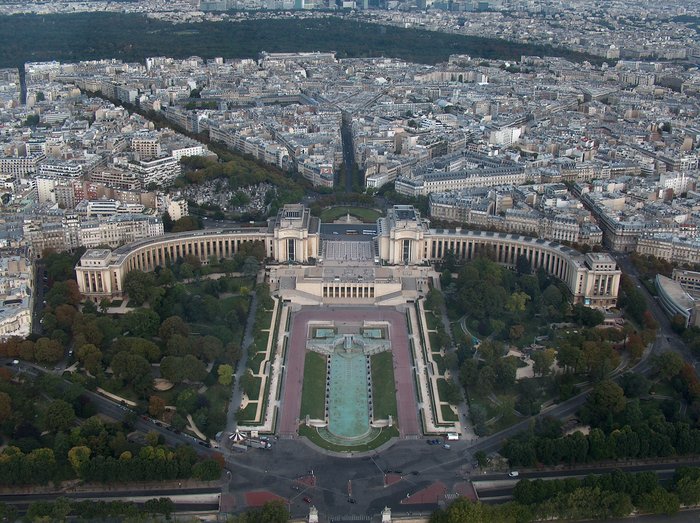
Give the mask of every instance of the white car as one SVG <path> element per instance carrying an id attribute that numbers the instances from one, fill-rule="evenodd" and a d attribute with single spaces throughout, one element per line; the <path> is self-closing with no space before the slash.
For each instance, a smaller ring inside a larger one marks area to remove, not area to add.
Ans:
<path id="1" fill-rule="evenodd" d="M 519 472 L 517 471 L 510 471 L 508 474 L 509 477 L 517 477 L 519 476 Z"/>

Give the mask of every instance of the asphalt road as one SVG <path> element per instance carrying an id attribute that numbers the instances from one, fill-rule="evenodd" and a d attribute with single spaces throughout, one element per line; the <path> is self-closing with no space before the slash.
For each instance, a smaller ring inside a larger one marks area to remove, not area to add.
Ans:
<path id="1" fill-rule="evenodd" d="M 670 321 L 657 302 L 653 295 L 651 295 L 644 285 L 637 283 L 637 287 L 645 298 L 648 310 L 650 311 L 659 325 L 657 339 L 653 346 L 652 354 L 659 354 L 668 350 L 676 352 L 693 365 L 698 373 L 697 365 L 700 363 L 680 338 L 671 328 Z M 621 254 L 612 254 L 622 272 L 632 277 L 639 283 L 639 274 L 627 255 Z"/>
<path id="2" fill-rule="evenodd" d="M 38 262 L 35 267 L 35 279 L 33 288 L 32 307 L 32 323 L 31 330 L 33 334 L 41 334 L 42 328 L 40 321 L 41 321 L 41 313 L 43 309 L 43 305 L 46 283 L 44 279 L 45 264 Z"/>
<path id="3" fill-rule="evenodd" d="M 62 492 L 61 497 L 72 499 L 121 499 L 129 497 L 142 497 L 147 496 L 151 498 L 167 497 L 177 495 L 187 495 L 216 494 L 220 492 L 220 488 L 204 487 L 197 487 L 199 488 L 155 489 L 146 491 L 142 489 L 127 489 L 104 491 L 105 490 L 86 491 Z M 50 500 L 57 497 L 53 494 L 40 493 L 34 494 L 28 494 L 24 493 L 19 495 L 5 494 L 0 495 L 0 502 L 9 503 L 15 503 L 20 496 L 22 501 L 28 503 L 45 500 Z"/>
<path id="4" fill-rule="evenodd" d="M 343 115 L 341 129 L 341 136 L 343 152 L 343 159 L 346 171 L 345 189 L 347 193 L 351 193 L 353 189 L 352 169 L 355 163 L 354 152 L 353 139 L 350 119 Z"/>
<path id="5" fill-rule="evenodd" d="M 230 485 L 230 492 L 243 492 L 251 490 L 269 490 L 289 500 L 292 514 L 296 516 L 308 515 L 308 506 L 302 499 L 308 496 L 321 513 L 328 515 L 352 514 L 361 515 L 379 513 L 386 505 L 401 511 L 409 510 L 397 504 L 409 493 L 413 492 L 447 476 L 456 477 L 456 472 L 465 462 L 466 443 L 458 442 L 449 450 L 426 444 L 425 440 L 411 440 L 401 441 L 377 455 L 356 458 L 328 456 L 298 440 L 281 440 L 274 442 L 271 450 L 259 450 L 251 449 L 246 453 L 229 458 L 229 469 L 234 472 Z M 391 471 L 400 471 L 404 478 L 400 483 L 384 487 L 385 473 Z M 316 481 L 316 487 L 302 487 L 296 491 L 292 486 L 299 486 L 298 480 L 309 475 L 312 470 Z M 356 504 L 348 503 L 350 489 Z"/>
<path id="6" fill-rule="evenodd" d="M 487 438 L 481 438 L 472 445 L 465 441 L 453 442 L 450 450 L 425 444 L 425 440 L 408 440 L 398 441 L 380 453 L 371 456 L 351 458 L 329 456 L 299 440 L 281 440 L 274 442 L 272 450 L 251 449 L 244 454 L 227 455 L 227 468 L 233 472 L 228 491 L 235 495 L 241 495 L 252 490 L 268 490 L 288 500 L 293 516 L 308 516 L 308 504 L 302 499 L 307 496 L 325 517 L 344 515 L 359 517 L 378 513 L 387 505 L 396 513 L 431 511 L 435 506 L 402 505 L 401 500 L 439 480 L 449 487 L 455 483 L 471 476 L 477 479 L 478 474 L 471 471 L 472 454 L 480 450 L 488 453 L 499 449 L 504 440 L 527 428 L 533 419 L 529 417 L 518 424 Z M 660 325 L 659 334 L 646 359 L 637 366 L 636 370 L 647 373 L 650 369 L 649 356 L 668 350 L 677 351 L 690 361 L 697 362 L 682 342 L 671 330 L 669 322 L 651 295 L 640 286 L 651 311 Z M 192 444 L 201 455 L 214 452 L 199 445 L 196 439 L 182 434 L 178 435 L 150 421 L 138 418 L 135 423 L 135 428 L 143 432 L 154 431 L 163 435 L 169 445 Z M 100 412 L 116 419 L 123 419 L 130 411 L 99 394 L 87 392 Z M 585 401 L 587 396 L 585 392 L 540 414 L 563 419 L 574 413 Z M 560 475 L 571 475 L 576 470 L 569 469 L 560 471 L 539 471 L 523 472 L 522 477 L 556 477 Z M 632 276 L 637 275 L 626 256 L 616 256 L 621 269 Z M 36 374 L 47 370 L 34 365 L 22 363 L 16 370 Z M 389 470 L 403 477 L 401 481 L 385 487 L 385 475 Z M 312 470 L 317 484 L 312 487 L 303 486 L 296 480 L 309 475 Z M 625 466 L 581 469 L 580 474 L 600 473 Z M 654 470 L 662 468 L 658 464 L 640 465 L 641 470 Z M 493 477 L 499 480 L 507 479 L 505 474 Z M 352 504 L 347 501 L 350 496 L 357 502 Z M 478 476 L 483 479 L 491 476 Z"/>
<path id="7" fill-rule="evenodd" d="M 243 392 L 240 386 L 242 376 L 247 370 L 248 351 L 254 340 L 253 333 L 253 329 L 257 307 L 257 295 L 254 291 L 252 295 L 241 348 L 241 357 L 236 366 L 236 370 L 234 374 L 234 386 L 232 392 L 232 396 L 227 413 L 226 431 L 231 432 L 235 432 L 237 424 L 235 415 L 241 404 Z"/>
<path id="8" fill-rule="evenodd" d="M 211 455 L 215 450 L 199 445 L 200 439 L 184 434 L 176 434 L 161 424 L 157 425 L 155 421 L 147 417 L 139 417 L 134 414 L 134 428 L 144 433 L 155 432 L 163 436 L 166 442 L 170 445 L 188 444 L 194 446 L 198 453 Z M 85 394 L 92 402 L 97 410 L 102 414 L 121 421 L 133 411 L 97 393 L 85 390 Z M 50 373 L 55 374 L 53 371 L 34 364 L 23 361 L 17 365 L 9 365 L 12 359 L 0 358 L 0 365 L 4 366 L 16 374 L 26 374 L 35 377 L 42 373 Z M 70 382 L 64 380 L 66 387 Z"/>
<path id="9" fill-rule="evenodd" d="M 290 500 L 292 515 L 301 516 L 309 512 L 299 492 L 292 489 L 295 479 L 305 474 L 308 469 L 314 469 L 318 486 L 303 491 L 304 495 L 310 497 L 321 513 L 328 516 L 340 514 L 363 515 L 379 513 L 384 506 L 388 506 L 398 513 L 431 508 L 399 504 L 407 496 L 437 481 L 441 481 L 449 486 L 453 483 L 469 476 L 473 453 L 477 451 L 492 452 L 498 450 L 506 439 L 528 428 L 534 418 L 528 418 L 513 426 L 489 437 L 479 439 L 471 446 L 466 442 L 455 442 L 450 451 L 434 446 L 426 445 L 424 441 L 397 441 L 391 448 L 372 458 L 360 458 L 350 459 L 327 456 L 299 441 L 278 441 L 271 451 L 250 451 L 246 454 L 232 458 L 231 468 L 238 472 L 230 486 L 232 492 L 261 488 L 270 490 Z M 677 336 L 671 331 L 669 322 L 652 296 L 640 285 L 651 311 L 660 325 L 659 334 L 642 361 L 634 367 L 636 371 L 646 373 L 651 370 L 650 360 L 652 356 L 667 350 L 675 350 L 691 361 L 695 361 Z M 586 400 L 588 393 L 583 392 L 573 398 L 547 409 L 539 415 L 563 419 L 575 413 Z M 384 473 L 388 470 L 400 470 L 403 480 L 390 486 L 384 486 Z M 637 274 L 626 256 L 615 256 L 622 270 L 636 278 Z M 570 475 L 572 470 L 558 472 L 530 472 L 522 477 L 555 477 L 559 474 Z M 621 467 L 584 468 L 580 474 L 600 473 Z M 352 497 L 356 500 L 355 504 L 348 504 L 348 485 L 352 485 Z M 659 465 L 639 465 L 639 470 L 655 470 Z M 625 466 L 633 471 L 635 466 Z M 504 474 L 499 478 L 503 479 L 508 477 Z"/>

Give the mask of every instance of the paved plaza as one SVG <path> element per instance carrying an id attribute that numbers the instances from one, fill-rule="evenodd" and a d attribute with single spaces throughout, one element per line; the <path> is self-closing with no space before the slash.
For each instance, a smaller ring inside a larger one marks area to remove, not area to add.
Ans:
<path id="1" fill-rule="evenodd" d="M 323 242 L 323 259 L 327 261 L 374 261 L 374 243 L 370 241 L 353 241 L 331 240 L 327 240 Z"/>
<path id="2" fill-rule="evenodd" d="M 416 397 L 405 316 L 393 309 L 372 307 L 333 308 L 323 307 L 305 307 L 293 314 L 291 334 L 288 346 L 279 430 L 280 436 L 287 437 L 296 435 L 298 428 L 304 370 L 304 362 L 309 321 L 333 321 L 337 326 L 346 323 L 360 323 L 365 320 L 374 321 L 384 321 L 389 323 L 389 337 L 393 359 L 399 430 L 401 438 L 421 436 L 420 426 L 417 415 Z"/>

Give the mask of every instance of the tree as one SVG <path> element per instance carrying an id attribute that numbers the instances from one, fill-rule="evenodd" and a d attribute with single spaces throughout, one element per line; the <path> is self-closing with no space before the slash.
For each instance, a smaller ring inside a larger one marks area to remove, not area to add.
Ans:
<path id="1" fill-rule="evenodd" d="M 35 344 L 35 358 L 37 362 L 53 364 L 59 361 L 63 358 L 64 350 L 59 342 L 45 337 L 42 337 L 37 340 Z"/>
<path id="2" fill-rule="evenodd" d="M 525 311 L 527 303 L 530 299 L 529 295 L 521 291 L 519 291 L 511 294 L 506 304 L 506 309 L 513 313 L 521 313 Z"/>
<path id="3" fill-rule="evenodd" d="M 164 514 L 166 521 L 169 521 L 171 513 L 175 510 L 174 502 L 169 498 L 162 497 L 157 499 L 150 499 L 145 502 L 144 507 L 144 511 L 150 514 Z"/>
<path id="4" fill-rule="evenodd" d="M 280 500 L 274 500 L 264 504 L 261 510 L 261 522 L 272 523 L 284 523 L 289 520 L 290 515 L 285 503 Z"/>
<path id="5" fill-rule="evenodd" d="M 672 515 L 678 512 L 679 508 L 679 500 L 677 494 L 670 493 L 661 487 L 657 487 L 652 491 L 641 495 L 637 504 L 639 509 L 646 512 L 650 512 L 656 514 L 663 514 Z"/>
<path id="6" fill-rule="evenodd" d="M 54 400 L 47 407 L 44 417 L 44 425 L 48 431 L 54 432 L 66 430 L 72 426 L 75 420 L 75 413 L 73 407 L 68 403 L 62 400 Z"/>
<path id="7" fill-rule="evenodd" d="M 6 521 L 11 522 L 17 520 L 17 512 L 15 508 L 11 505 L 4 503 L 0 502 L 0 521 Z"/>
<path id="8" fill-rule="evenodd" d="M 171 215 L 166 211 L 162 216 L 162 220 L 163 224 L 164 232 L 172 232 L 173 225 L 173 221 Z"/>
<path id="9" fill-rule="evenodd" d="M 152 386 L 151 367 L 147 360 L 141 356 L 122 351 L 116 354 L 110 363 L 115 377 L 123 381 L 132 383 L 134 390 L 141 394 L 145 393 Z"/>
<path id="10" fill-rule="evenodd" d="M 221 385 L 226 386 L 230 386 L 233 381 L 233 367 L 227 364 L 223 364 L 218 367 L 217 371 L 218 375 L 218 381 Z"/>
<path id="11" fill-rule="evenodd" d="M 77 312 L 76 308 L 71 305 L 64 303 L 56 307 L 54 313 L 58 326 L 63 329 L 67 331 L 71 328 L 74 322 Z"/>
<path id="12" fill-rule="evenodd" d="M 194 477 L 203 481 L 210 481 L 219 479 L 221 475 L 222 469 L 220 463 L 213 459 L 209 459 L 193 465 L 192 472 Z"/>
<path id="13" fill-rule="evenodd" d="M 224 349 L 227 356 L 229 360 L 235 363 L 239 361 L 241 356 L 241 349 L 240 345 L 234 342 L 229 342 Z"/>
<path id="14" fill-rule="evenodd" d="M 583 356 L 582 352 L 579 348 L 567 343 L 560 347 L 557 352 L 557 359 L 560 365 L 561 365 L 566 369 L 572 371 L 579 371 L 583 362 Z"/>
<path id="15" fill-rule="evenodd" d="M 45 297 L 48 304 L 52 307 L 57 307 L 62 304 L 67 304 L 77 306 L 81 301 L 81 295 L 76 280 L 67 280 L 65 281 L 59 281 L 55 282 Z"/>
<path id="16" fill-rule="evenodd" d="M 248 256 L 245 260 L 241 269 L 245 277 L 252 278 L 256 275 L 259 269 L 259 263 L 257 259 L 252 256 Z"/>
<path id="17" fill-rule="evenodd" d="M 658 329 L 659 325 L 650 310 L 647 309 L 643 314 L 643 324 L 646 329 L 654 330 Z"/>
<path id="18" fill-rule="evenodd" d="M 614 382 L 608 380 L 600 382 L 596 385 L 587 401 L 585 409 L 590 422 L 597 425 L 600 421 L 605 420 L 608 416 L 618 414 L 624 410 L 626 404 L 626 400 L 622 388 Z"/>
<path id="19" fill-rule="evenodd" d="M 77 446 L 70 449 L 68 453 L 68 460 L 77 476 L 81 476 L 82 469 L 87 462 L 89 461 L 92 450 L 86 446 Z"/>
<path id="20" fill-rule="evenodd" d="M 496 375 L 493 369 L 489 366 L 485 366 L 478 371 L 476 386 L 482 393 L 487 394 L 491 393 L 496 382 Z"/>
<path id="21" fill-rule="evenodd" d="M 445 391 L 445 397 L 441 399 L 443 399 L 451 405 L 457 405 L 463 400 L 462 391 L 458 384 L 451 380 L 446 380 Z"/>
<path id="22" fill-rule="evenodd" d="M 494 385 L 498 390 L 503 390 L 513 385 L 516 381 L 517 369 L 516 364 L 512 358 L 502 358 L 496 362 L 493 367 L 496 379 Z"/>
<path id="23" fill-rule="evenodd" d="M 679 314 L 675 314 L 671 319 L 671 327 L 674 332 L 681 334 L 685 331 L 687 324 L 686 319 L 683 315 Z"/>
<path id="24" fill-rule="evenodd" d="M 155 284 L 155 279 L 153 273 L 148 273 L 138 270 L 132 270 L 124 276 L 123 288 L 129 298 L 130 302 L 134 305 L 140 306 L 145 302 L 150 290 Z"/>
<path id="25" fill-rule="evenodd" d="M 198 354 L 204 361 L 211 362 L 221 358 L 223 351 L 223 344 L 216 336 L 207 335 L 202 338 L 198 338 L 193 345 L 199 349 Z"/>
<path id="26" fill-rule="evenodd" d="M 167 343 L 167 352 L 169 355 L 176 356 L 180 357 L 185 355 L 190 354 L 193 345 L 189 338 L 184 337 L 179 334 L 173 334 L 170 338 Z"/>
<path id="27" fill-rule="evenodd" d="M 697 479 L 689 477 L 684 477 L 677 482 L 676 487 L 676 492 L 681 503 L 688 506 L 693 506 L 700 503 L 700 478 Z"/>
<path id="28" fill-rule="evenodd" d="M 630 333 L 627 338 L 626 345 L 627 350 L 631 357 L 635 360 L 639 359 L 643 354 L 645 345 L 643 340 L 641 336 L 635 332 L 636 333 Z"/>
<path id="29" fill-rule="evenodd" d="M 4 392 L 0 392 L 0 423 L 4 423 L 8 419 L 12 413 L 12 400 L 9 394 Z"/>
<path id="30" fill-rule="evenodd" d="M 158 331 L 159 336 L 163 341 L 167 342 L 174 334 L 178 334 L 186 338 L 189 334 L 189 327 L 180 316 L 174 316 L 169 317 L 162 322 Z"/>
<path id="31" fill-rule="evenodd" d="M 478 451 L 473 455 L 476 460 L 478 467 L 482 469 L 485 468 L 488 464 L 488 458 L 485 452 L 483 451 Z"/>
<path id="32" fill-rule="evenodd" d="M 18 356 L 22 359 L 29 361 L 34 361 L 35 357 L 35 345 L 33 341 L 28 339 L 23 341 L 19 344 Z"/>
<path id="33" fill-rule="evenodd" d="M 620 384 L 624 391 L 624 395 L 629 398 L 638 398 L 648 395 L 652 383 L 642 374 L 631 372 L 627 372 L 620 377 Z"/>
<path id="34" fill-rule="evenodd" d="M 439 312 L 444 304 L 444 299 L 442 293 L 438 290 L 432 287 L 428 293 L 427 292 L 425 303 L 425 308 L 434 311 Z"/>
<path id="35" fill-rule="evenodd" d="M 134 337 L 148 338 L 156 335 L 158 331 L 160 323 L 160 318 L 157 313 L 150 309 L 140 308 L 129 312 L 123 316 L 122 323 L 124 330 Z"/>
<path id="36" fill-rule="evenodd" d="M 76 356 L 83 365 L 85 369 L 93 375 L 97 375 L 102 369 L 102 353 L 94 344 L 85 344 L 76 349 Z"/>
<path id="37" fill-rule="evenodd" d="M 184 380 L 185 372 L 182 363 L 182 357 L 166 356 L 161 360 L 160 367 L 160 373 L 162 377 L 175 384 L 179 383 Z"/>
<path id="38" fill-rule="evenodd" d="M 149 405 L 148 410 L 149 414 L 155 418 L 160 418 L 165 411 L 165 401 L 158 396 L 152 395 L 149 399 Z"/>
<path id="39" fill-rule="evenodd" d="M 659 375 L 662 379 L 667 380 L 677 375 L 682 369 L 684 362 L 682 357 L 677 353 L 668 351 L 659 355 L 654 358 L 654 366 Z"/>
<path id="40" fill-rule="evenodd" d="M 552 349 L 546 349 L 544 350 L 538 351 L 532 354 L 533 366 L 533 371 L 536 375 L 543 376 L 549 374 L 551 366 L 553 365 L 555 358 L 555 351 Z"/>
<path id="41" fill-rule="evenodd" d="M 515 324 L 510 327 L 509 334 L 509 338 L 514 342 L 521 339 L 525 333 L 525 326 L 521 324 Z"/>
<path id="42" fill-rule="evenodd" d="M 141 356 L 150 362 L 154 363 L 160 360 L 161 356 L 161 352 L 159 346 L 148 340 L 136 337 L 121 337 L 114 341 L 111 348 L 112 352 L 117 353 L 122 351 Z"/>
<path id="43" fill-rule="evenodd" d="M 532 266 L 530 261 L 527 256 L 521 254 L 517 257 L 516 262 L 516 273 L 519 275 L 527 275 L 532 273 Z"/>
<path id="44" fill-rule="evenodd" d="M 583 326 L 592 327 L 602 324 L 604 321 L 604 315 L 601 311 L 579 304 L 575 304 L 572 309 L 572 319 Z"/>
<path id="45" fill-rule="evenodd" d="M 201 219 L 193 216 L 185 216 L 173 222 L 172 227 L 172 232 L 182 232 L 186 231 L 202 229 L 202 224 Z"/>

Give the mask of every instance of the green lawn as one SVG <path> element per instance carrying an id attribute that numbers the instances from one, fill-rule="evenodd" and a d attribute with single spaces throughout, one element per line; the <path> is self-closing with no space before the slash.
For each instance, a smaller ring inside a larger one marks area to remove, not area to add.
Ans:
<path id="1" fill-rule="evenodd" d="M 439 320 L 435 314 L 431 311 L 425 311 L 425 315 L 427 326 L 429 330 L 435 330 L 438 328 Z"/>
<path id="2" fill-rule="evenodd" d="M 177 396 L 188 386 L 183 384 L 177 384 L 167 391 L 158 391 L 153 393 L 164 400 L 166 405 L 175 405 Z"/>
<path id="3" fill-rule="evenodd" d="M 441 401 L 446 401 L 446 399 L 444 399 L 446 395 L 447 382 L 444 378 L 441 378 L 437 379 L 438 392 Z"/>
<path id="4" fill-rule="evenodd" d="M 226 387 L 217 383 L 217 384 L 210 387 L 207 390 L 204 394 L 209 402 L 212 409 L 224 413 L 227 411 L 229 399 L 231 395 L 231 386 Z"/>
<path id="5" fill-rule="evenodd" d="M 250 354 L 247 365 L 255 374 L 259 374 L 261 370 L 261 365 L 263 361 L 265 356 L 264 352 L 259 352 L 254 354 Z"/>
<path id="6" fill-rule="evenodd" d="M 469 401 L 469 406 L 479 406 L 483 408 L 486 414 L 486 418 L 487 420 L 497 415 L 498 411 L 497 406 L 492 403 L 488 398 L 484 398 L 476 395 L 470 394 Z"/>
<path id="7" fill-rule="evenodd" d="M 446 421 L 454 422 L 459 420 L 458 416 L 455 414 L 449 405 L 443 405 L 445 404 L 441 405 L 441 410 L 443 419 Z"/>
<path id="8" fill-rule="evenodd" d="M 273 314 L 272 310 L 263 310 L 259 308 L 256 313 L 255 325 L 256 329 L 271 329 L 272 315 Z"/>
<path id="9" fill-rule="evenodd" d="M 390 414 L 396 422 L 397 418 L 397 410 L 396 393 L 393 369 L 393 360 L 391 351 L 387 351 L 371 356 L 370 360 L 372 377 L 374 415 L 374 419 L 386 419 Z"/>
<path id="10" fill-rule="evenodd" d="M 312 419 L 324 419 L 325 395 L 326 369 L 326 358 L 322 355 L 308 350 L 305 357 L 304 372 L 304 379 L 303 383 L 300 414 L 300 418 L 305 418 L 307 414 Z"/>
<path id="11" fill-rule="evenodd" d="M 374 223 L 383 214 L 373 209 L 357 207 L 334 207 L 323 210 L 320 217 L 322 222 L 332 222 L 349 214 L 365 223 Z"/>
<path id="12" fill-rule="evenodd" d="M 220 299 L 221 307 L 225 310 L 230 310 L 234 305 L 241 304 L 245 307 L 246 313 L 249 309 L 250 301 L 250 296 L 245 296 L 238 295 L 234 296 L 229 296 Z"/>
<path id="13" fill-rule="evenodd" d="M 122 384 L 121 380 L 110 378 L 101 381 L 98 386 L 111 393 L 131 401 L 140 401 L 139 395 L 134 391 L 130 383 L 123 385 Z"/>
<path id="14" fill-rule="evenodd" d="M 260 391 L 262 380 L 263 379 L 259 377 L 253 376 L 251 379 L 252 384 L 249 389 L 246 390 L 247 395 L 250 400 L 258 400 L 260 396 Z"/>
<path id="15" fill-rule="evenodd" d="M 428 335 L 431 347 L 431 351 L 434 352 L 439 352 L 440 348 L 440 344 L 438 340 L 438 337 L 436 332 L 429 332 Z"/>
<path id="16" fill-rule="evenodd" d="M 366 444 L 351 447 L 334 444 L 323 439 L 318 433 L 316 429 L 302 424 L 299 429 L 299 435 L 306 437 L 313 443 L 318 446 L 327 450 L 338 452 L 361 452 L 375 449 L 395 437 L 399 435 L 398 430 L 395 426 L 383 428 L 380 434 L 373 440 Z"/>
<path id="17" fill-rule="evenodd" d="M 445 371 L 445 365 L 443 356 L 437 353 L 433 353 L 432 358 L 435 362 L 437 364 L 438 372 L 440 375 L 444 375 Z"/>
<path id="18" fill-rule="evenodd" d="M 240 340 L 243 333 L 243 326 L 234 326 L 238 329 L 235 332 L 229 328 L 223 325 L 211 325 L 200 323 L 190 323 L 190 330 L 192 335 L 198 335 L 205 336 L 210 335 L 218 338 L 225 344 L 235 340 Z"/>
<path id="19" fill-rule="evenodd" d="M 664 381 L 655 383 L 651 388 L 650 393 L 652 398 L 656 395 L 668 396 L 673 398 L 680 397 L 679 393 L 667 382 Z"/>
<path id="20" fill-rule="evenodd" d="M 509 412 L 501 417 L 495 422 L 491 425 L 488 428 L 491 434 L 501 431 L 522 420 L 516 416 L 513 412 Z"/>
<path id="21" fill-rule="evenodd" d="M 468 341 L 471 342 L 471 338 L 468 338 L 464 332 L 461 327 L 460 322 L 451 322 L 451 330 L 453 335 L 453 339 L 454 343 L 458 346 Z"/>
<path id="22" fill-rule="evenodd" d="M 249 403 L 244 409 L 240 409 L 236 415 L 237 421 L 242 422 L 255 422 L 255 418 L 257 407 L 257 403 Z"/>

